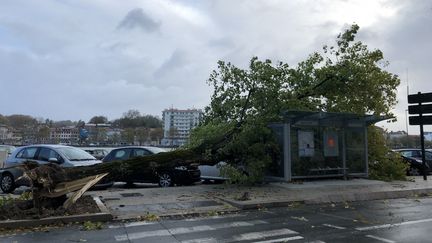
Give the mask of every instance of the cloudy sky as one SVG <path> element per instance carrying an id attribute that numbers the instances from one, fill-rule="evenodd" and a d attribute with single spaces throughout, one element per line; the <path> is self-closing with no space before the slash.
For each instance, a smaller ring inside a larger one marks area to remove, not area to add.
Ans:
<path id="1" fill-rule="evenodd" d="M 419 91 L 432 92 L 432 1 L 322 0 L 307 1 L 263 0 L 187 0 L 183 1 L 153 0 L 1 0 L 0 9 L 0 115 L 24 114 L 57 120 L 88 120 L 94 115 L 106 115 L 110 120 L 121 117 L 122 113 L 130 109 L 138 109 L 141 113 L 161 116 L 161 111 L 166 108 L 202 108 L 208 104 L 211 90 L 206 81 L 218 60 L 229 61 L 244 68 L 252 56 L 286 62 L 293 66 L 315 51 L 319 51 L 324 44 L 332 44 L 337 34 L 353 23 L 361 25 L 359 39 L 372 48 L 380 48 L 390 63 L 388 70 L 400 76 L 403 81 L 398 93 L 399 102 L 394 111 L 400 121 L 392 124 L 379 123 L 391 130 L 405 130 L 406 88 L 408 78 L 410 93 Z M 418 128 L 410 127 L 410 132 L 416 132 Z"/>

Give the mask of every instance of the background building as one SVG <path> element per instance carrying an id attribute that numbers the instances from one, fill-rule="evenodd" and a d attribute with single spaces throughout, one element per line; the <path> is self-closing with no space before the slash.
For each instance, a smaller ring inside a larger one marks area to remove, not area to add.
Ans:
<path id="1" fill-rule="evenodd" d="M 13 133 L 11 128 L 5 125 L 0 125 L 0 144 L 9 143 L 13 142 L 12 137 L 13 139 Z"/>
<path id="2" fill-rule="evenodd" d="M 163 128 L 164 136 L 161 142 L 162 145 L 167 146 L 180 146 L 184 145 L 187 141 L 189 137 L 191 129 L 192 129 L 199 125 L 203 115 L 203 112 L 199 109 L 193 109 L 181 110 L 172 108 L 170 109 L 166 109 L 162 112 Z"/>
<path id="3" fill-rule="evenodd" d="M 74 126 L 66 126 L 62 127 L 50 128 L 50 141 L 51 143 L 55 143 L 72 144 L 77 142 L 78 140 L 78 130 L 79 129 Z"/>

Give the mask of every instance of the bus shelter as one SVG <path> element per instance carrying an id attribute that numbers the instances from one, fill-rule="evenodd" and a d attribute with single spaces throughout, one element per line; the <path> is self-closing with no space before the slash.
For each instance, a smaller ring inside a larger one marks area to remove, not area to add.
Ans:
<path id="1" fill-rule="evenodd" d="M 389 118 L 370 115 L 361 115 L 349 113 L 316 112 L 304 111 L 287 111 L 283 113 L 283 122 L 268 125 L 274 131 L 280 147 L 281 156 L 273 162 L 269 169 L 268 174 L 269 179 L 284 181 L 290 181 L 293 179 L 300 179 L 330 177 L 368 177 L 367 126 Z"/>

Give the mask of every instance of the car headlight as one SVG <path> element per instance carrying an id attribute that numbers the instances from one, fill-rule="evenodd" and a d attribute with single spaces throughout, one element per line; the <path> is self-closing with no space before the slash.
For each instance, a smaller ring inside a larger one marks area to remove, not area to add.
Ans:
<path id="1" fill-rule="evenodd" d="M 183 170 L 183 171 L 187 170 L 187 167 L 183 166 L 178 166 L 174 168 L 177 170 Z"/>

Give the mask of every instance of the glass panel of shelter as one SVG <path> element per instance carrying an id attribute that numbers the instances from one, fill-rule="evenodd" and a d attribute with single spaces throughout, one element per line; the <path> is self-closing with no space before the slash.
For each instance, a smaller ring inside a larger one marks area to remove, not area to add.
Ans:
<path id="1" fill-rule="evenodd" d="M 293 178 L 298 177 L 327 177 L 344 175 L 345 169 L 343 162 L 343 130 L 337 127 L 319 126 L 311 126 L 293 125 L 291 128 L 291 169 Z"/>

